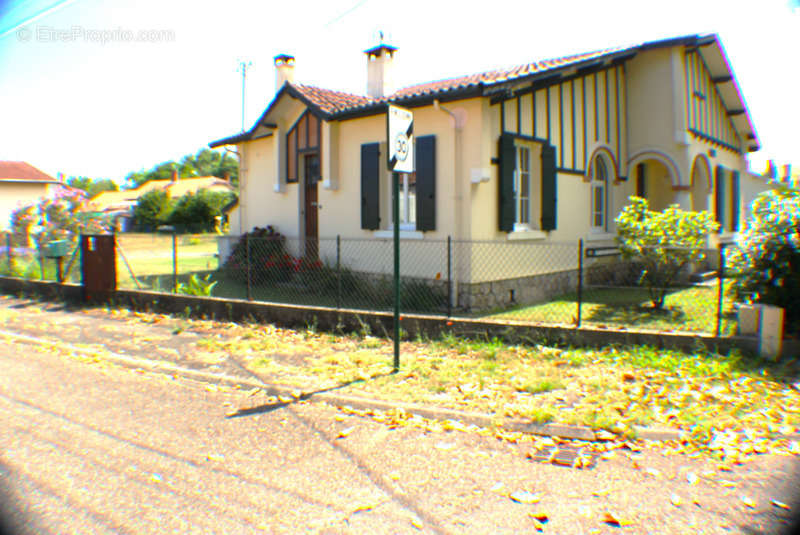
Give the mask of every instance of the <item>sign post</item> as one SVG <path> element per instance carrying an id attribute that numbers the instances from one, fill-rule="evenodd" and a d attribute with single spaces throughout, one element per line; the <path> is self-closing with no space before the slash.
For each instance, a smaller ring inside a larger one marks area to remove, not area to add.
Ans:
<path id="1" fill-rule="evenodd" d="M 409 110 L 389 105 L 387 113 L 387 127 L 388 167 L 392 174 L 392 199 L 394 255 L 394 355 L 393 368 L 395 372 L 399 370 L 400 362 L 400 306 L 400 285 L 399 196 L 400 192 L 399 183 L 399 173 L 414 173 L 413 113 Z"/>

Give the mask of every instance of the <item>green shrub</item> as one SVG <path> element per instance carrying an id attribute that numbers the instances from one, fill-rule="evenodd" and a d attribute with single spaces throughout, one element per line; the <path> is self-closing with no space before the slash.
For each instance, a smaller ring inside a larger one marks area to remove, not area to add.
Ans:
<path id="1" fill-rule="evenodd" d="M 791 325 L 800 322 L 800 190 L 786 187 L 782 187 L 761 194 L 754 202 L 752 215 L 747 228 L 741 235 L 740 243 L 731 256 L 731 270 L 735 277 L 734 290 L 738 298 L 746 301 L 770 304 L 784 308 L 787 322 Z"/>
<path id="2" fill-rule="evenodd" d="M 662 310 L 668 290 L 677 280 L 681 272 L 689 263 L 703 260 L 708 235 L 716 231 L 719 226 L 708 212 L 682 211 L 678 205 L 671 205 L 662 212 L 650 210 L 647 200 L 639 197 L 630 197 L 631 203 L 622 210 L 616 219 L 617 233 L 616 239 L 624 259 L 637 261 L 643 265 L 639 282 L 647 287 L 654 308 Z"/>
<path id="3" fill-rule="evenodd" d="M 211 275 L 209 274 L 202 278 L 199 278 L 197 274 L 192 274 L 187 283 L 179 283 L 176 289 L 179 294 L 208 297 L 211 296 L 213 288 L 217 285 L 216 281 L 210 281 Z"/>

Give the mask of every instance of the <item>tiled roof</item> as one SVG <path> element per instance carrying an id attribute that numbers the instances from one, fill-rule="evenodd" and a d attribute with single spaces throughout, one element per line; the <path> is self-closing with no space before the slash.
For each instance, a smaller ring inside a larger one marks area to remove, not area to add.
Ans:
<path id="1" fill-rule="evenodd" d="M 0 161 L 0 181 L 38 182 L 49 183 L 58 183 L 58 180 L 50 176 L 26 162 L 18 161 Z"/>
<path id="2" fill-rule="evenodd" d="M 520 65 L 507 69 L 502 69 L 414 85 L 401 89 L 386 97 L 376 98 L 337 91 L 301 84 L 290 84 L 294 89 L 325 113 L 333 114 L 355 110 L 373 105 L 416 97 L 435 95 L 482 85 L 487 86 L 543 72 L 549 70 L 592 59 L 625 49 L 615 48 L 545 60 Z"/>

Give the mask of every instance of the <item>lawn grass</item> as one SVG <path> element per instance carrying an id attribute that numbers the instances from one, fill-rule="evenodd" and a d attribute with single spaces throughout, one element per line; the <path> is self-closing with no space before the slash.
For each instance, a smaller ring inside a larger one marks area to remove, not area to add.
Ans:
<path id="1" fill-rule="evenodd" d="M 117 235 L 117 242 L 123 254 L 117 254 L 117 266 L 118 288 L 136 289 L 136 284 L 131 276 L 132 271 L 141 287 L 159 290 L 172 287 L 171 278 L 168 282 L 164 276 L 171 276 L 174 270 L 172 234 L 148 234 L 126 233 Z M 218 267 L 217 248 L 217 234 L 190 235 L 178 235 L 177 252 L 177 272 L 178 276 L 195 273 L 215 271 Z"/>
<path id="2" fill-rule="evenodd" d="M 592 348 L 561 348 L 536 345 L 506 345 L 497 339 L 471 340 L 448 335 L 432 340 L 405 341 L 401 346 L 401 372 L 390 374 L 393 352 L 391 340 L 373 336 L 368 329 L 348 334 L 318 333 L 311 318 L 307 330 L 289 330 L 267 325 L 239 325 L 193 320 L 184 328 L 203 335 L 197 351 L 231 355 L 254 372 L 273 381 L 309 392 L 338 387 L 340 393 L 389 401 L 418 403 L 487 414 L 500 424 L 506 417 L 541 423 L 579 424 L 610 431 L 624 437 L 636 437 L 636 426 L 672 427 L 684 430 L 691 447 L 710 451 L 712 438 L 722 432 L 749 433 L 743 445 L 773 441 L 789 444 L 778 435 L 795 433 L 800 425 L 800 367 L 796 359 L 774 364 L 737 351 L 722 355 L 703 350 L 688 353 L 643 346 Z"/>
<path id="3" fill-rule="evenodd" d="M 663 311 L 655 309 L 645 288 L 586 288 L 582 294 L 581 325 L 608 326 L 665 331 L 687 331 L 712 333 L 716 332 L 717 290 L 716 284 L 676 289 L 668 294 Z M 570 293 L 558 297 L 547 303 L 526 306 L 522 305 L 483 316 L 490 319 L 511 319 L 517 321 L 526 321 L 569 324 L 574 325 L 577 319 L 577 293 Z M 723 303 L 723 314 L 721 328 L 721 335 L 735 334 L 736 322 L 732 309 L 732 299 L 725 297 Z M 727 280 L 724 285 L 724 296 L 728 294 L 731 283 Z"/>

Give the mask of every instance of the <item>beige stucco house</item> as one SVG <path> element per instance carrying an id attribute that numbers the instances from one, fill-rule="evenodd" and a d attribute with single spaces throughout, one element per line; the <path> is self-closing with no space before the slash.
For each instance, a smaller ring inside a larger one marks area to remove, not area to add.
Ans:
<path id="1" fill-rule="evenodd" d="M 416 174 L 402 175 L 400 220 L 405 275 L 431 279 L 442 270 L 441 255 L 431 255 L 424 243 L 441 243 L 450 237 L 459 244 L 455 258 L 456 300 L 468 307 L 488 285 L 510 280 L 500 293 L 519 285 L 519 297 L 537 276 L 574 268 L 575 254 L 555 252 L 562 244 L 613 245 L 614 219 L 631 195 L 645 196 L 656 210 L 677 202 L 684 209 L 712 211 L 723 226 L 720 238 L 729 240 L 742 222 L 748 200 L 769 186 L 765 179 L 747 170 L 746 154 L 759 148 L 758 138 L 721 43 L 716 35 L 694 35 L 525 64 L 510 68 L 394 89 L 391 72 L 398 50 L 383 44 L 367 51 L 367 95 L 352 95 L 293 82 L 294 57 L 276 56 L 277 95 L 249 131 L 210 143 L 211 148 L 235 144 L 240 157 L 240 201 L 230 220 L 232 235 L 271 224 L 286 236 L 298 238 L 296 255 L 319 242 L 319 256 L 326 257 L 327 238 L 355 239 L 374 244 L 375 252 L 356 247 L 341 260 L 354 269 L 391 272 L 391 258 L 377 263 L 392 232 L 390 177 L 386 161 L 386 103 L 412 109 L 416 144 Z M 554 258 L 550 263 L 531 262 L 530 251 Z"/>
<path id="2" fill-rule="evenodd" d="M 18 161 L 0 161 L 0 231 L 9 229 L 11 214 L 19 208 L 35 204 L 43 197 L 51 197 L 59 191 L 70 189 L 61 182 L 26 162 Z"/>

